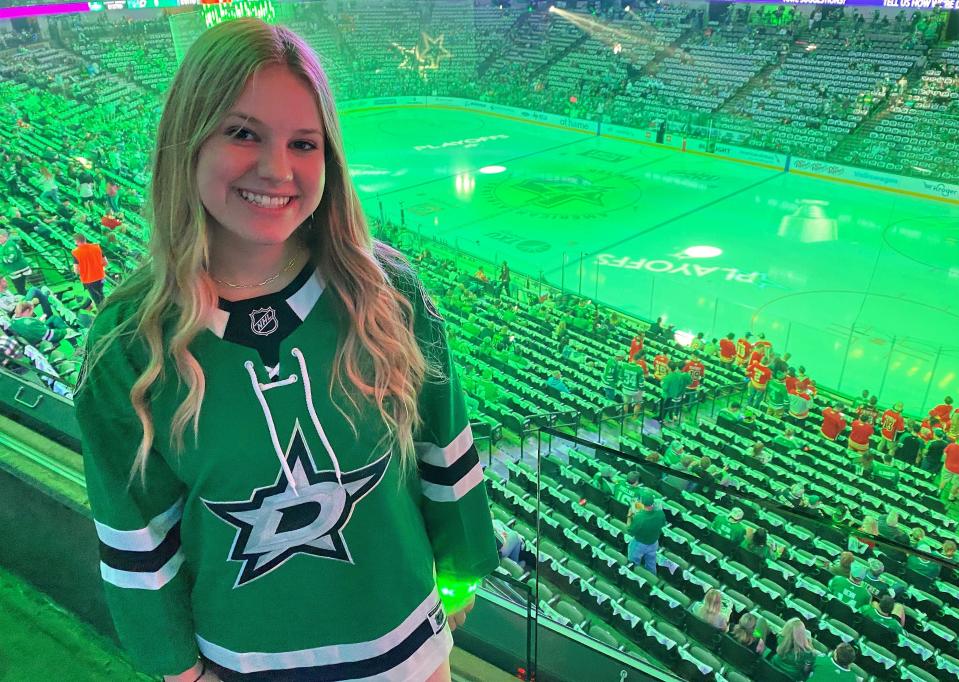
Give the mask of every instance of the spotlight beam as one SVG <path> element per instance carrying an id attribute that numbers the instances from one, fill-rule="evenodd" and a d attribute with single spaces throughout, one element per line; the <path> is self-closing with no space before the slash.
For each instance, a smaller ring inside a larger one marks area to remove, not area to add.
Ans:
<path id="1" fill-rule="evenodd" d="M 627 52 L 629 46 L 625 43 L 646 45 L 657 51 L 666 50 L 670 57 L 679 54 L 689 54 L 679 48 L 670 48 L 662 43 L 648 38 L 640 34 L 607 25 L 579 14 L 551 6 L 548 12 L 571 23 L 584 32 L 612 48 L 617 43 L 623 43 L 623 53 Z M 645 29 L 654 34 L 658 32 L 656 28 L 639 17 L 632 11 L 627 13 Z"/>

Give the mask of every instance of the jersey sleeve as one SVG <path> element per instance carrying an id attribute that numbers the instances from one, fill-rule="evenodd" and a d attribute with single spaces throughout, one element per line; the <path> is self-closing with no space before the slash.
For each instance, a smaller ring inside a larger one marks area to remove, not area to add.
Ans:
<path id="1" fill-rule="evenodd" d="M 453 583 L 474 583 L 498 567 L 498 556 L 483 473 L 470 427 L 464 396 L 447 342 L 444 323 L 420 284 L 419 300 L 412 301 L 416 310 L 416 332 L 425 356 L 442 373 L 442 378 L 426 377 L 418 403 L 423 424 L 414 435 L 422 493 L 421 508 L 434 553 L 438 580 Z"/>
<path id="2" fill-rule="evenodd" d="M 99 541 L 100 570 L 108 606 L 121 643 L 136 667 L 147 674 L 175 675 L 191 667 L 198 657 L 190 606 L 190 584 L 180 541 L 180 526 L 186 491 L 159 453 L 151 452 L 146 471 L 146 486 L 142 485 L 138 474 L 128 488 L 129 476 L 143 431 L 129 400 L 129 390 L 140 373 L 119 342 L 114 342 L 101 360 L 93 366 L 74 402 L 80 428 L 87 491 Z M 88 336 L 87 354 L 99 330 L 107 330 L 117 321 L 107 306 Z"/>

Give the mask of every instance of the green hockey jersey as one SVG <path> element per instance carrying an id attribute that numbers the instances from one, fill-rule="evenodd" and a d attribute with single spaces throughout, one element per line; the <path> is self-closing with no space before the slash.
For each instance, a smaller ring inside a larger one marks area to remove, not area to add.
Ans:
<path id="1" fill-rule="evenodd" d="M 81 432 L 88 493 L 100 542 L 100 568 L 109 607 L 122 643 L 137 667 L 151 674 L 177 674 L 189 668 L 200 654 L 226 669 L 264 680 L 422 680 L 447 658 L 453 644 L 436 583 L 473 583 L 496 568 L 498 560 L 483 476 L 442 323 L 412 275 L 393 278 L 414 305 L 416 335 L 423 352 L 440 364 L 450 380 L 426 382 L 418 399 L 423 423 L 415 434 L 418 470 L 401 477 L 399 454 L 379 441 L 385 429 L 375 411 L 356 413 L 345 398 L 329 385 L 337 342 L 349 323 L 344 305 L 316 271 L 309 284 L 286 300 L 302 321 L 280 344 L 279 373 L 271 378 L 254 348 L 224 340 L 222 318 L 200 333 L 189 346 L 204 371 L 206 386 L 196 442 L 188 424 L 180 457 L 169 444 L 173 414 L 185 395 L 169 358 L 164 372 L 172 379 L 151 389 L 151 407 L 156 433 L 143 487 L 137 478 L 126 486 L 142 430 L 128 399 L 130 387 L 147 363 L 143 341 L 119 340 L 93 368 L 75 402 Z M 109 303 L 96 318 L 86 347 L 131 314 L 138 301 Z M 355 432 L 338 409 L 345 410 L 355 420 Z"/>

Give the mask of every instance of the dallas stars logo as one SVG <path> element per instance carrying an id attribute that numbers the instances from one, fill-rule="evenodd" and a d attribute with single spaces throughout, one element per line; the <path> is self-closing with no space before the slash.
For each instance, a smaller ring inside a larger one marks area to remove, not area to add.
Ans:
<path id="1" fill-rule="evenodd" d="M 577 175 L 570 178 L 566 181 L 558 181 L 535 178 L 524 180 L 515 184 L 516 189 L 529 192 L 536 197 L 535 204 L 545 208 L 556 208 L 574 202 L 579 202 L 589 205 L 600 207 L 605 206 L 604 195 L 613 188 L 593 184 L 588 178 Z"/>
<path id="2" fill-rule="evenodd" d="M 296 485 L 296 494 L 281 470 L 274 485 L 256 489 L 248 500 L 232 502 L 203 501 L 209 510 L 238 530 L 229 556 L 230 560 L 244 562 L 234 587 L 242 586 L 274 570 L 296 555 L 301 554 L 352 562 L 352 557 L 342 534 L 357 503 L 380 483 L 392 457 L 389 452 L 367 466 L 348 472 L 341 472 L 340 482 L 332 470 L 317 471 L 298 420 L 286 451 L 286 460 Z"/>
<path id="3" fill-rule="evenodd" d="M 438 70 L 443 59 L 452 59 L 452 52 L 444 46 L 445 34 L 434 37 L 422 32 L 418 43 L 408 48 L 396 43 L 391 44 L 399 52 L 403 59 L 397 68 L 401 69 L 418 70 L 421 77 L 425 80 L 427 76 L 427 71 Z"/>

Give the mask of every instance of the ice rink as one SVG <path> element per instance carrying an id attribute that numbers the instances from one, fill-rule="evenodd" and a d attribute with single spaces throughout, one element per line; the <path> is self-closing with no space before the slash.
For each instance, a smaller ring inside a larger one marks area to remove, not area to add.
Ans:
<path id="1" fill-rule="evenodd" d="M 366 211 L 399 221 L 401 212 L 407 226 L 491 261 L 507 260 L 514 274 L 558 285 L 650 320 L 664 314 L 678 329 L 715 336 L 764 332 L 778 352 L 790 352 L 818 383 L 856 396 L 867 387 L 885 403 L 903 399 L 907 412 L 917 412 L 956 389 L 959 355 L 959 205 L 795 175 L 743 163 L 454 108 L 388 107 L 344 112 L 342 119 L 351 171 Z"/>

